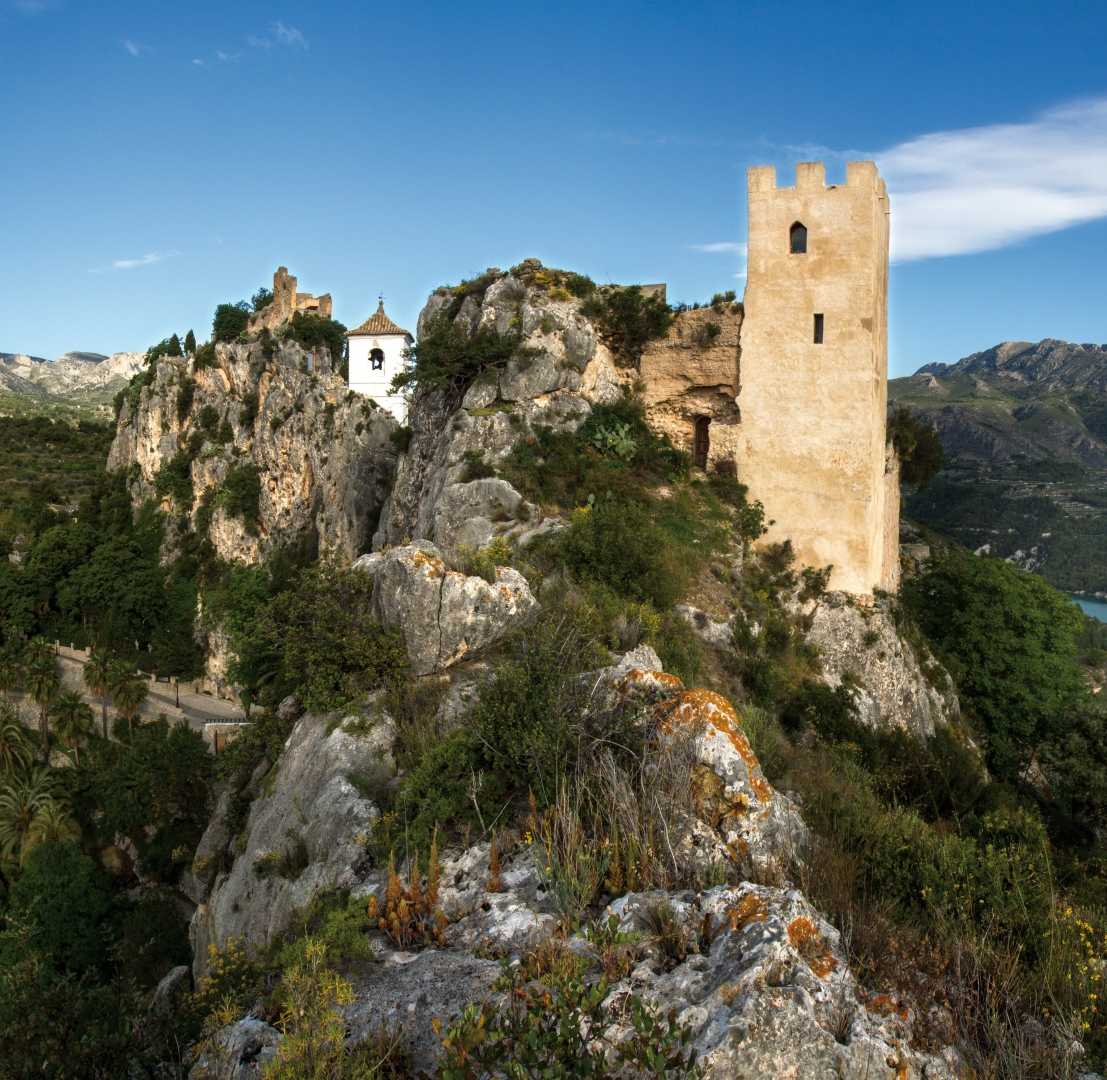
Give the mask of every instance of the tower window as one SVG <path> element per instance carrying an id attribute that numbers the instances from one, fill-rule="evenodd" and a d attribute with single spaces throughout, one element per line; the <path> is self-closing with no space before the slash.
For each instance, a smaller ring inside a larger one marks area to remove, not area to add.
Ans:
<path id="1" fill-rule="evenodd" d="M 790 229 L 790 253 L 795 254 L 803 254 L 807 252 L 807 229 L 801 222 L 794 222 Z"/>
<path id="2" fill-rule="evenodd" d="M 370 353 L 371 368 L 375 371 L 383 370 L 385 358 L 383 351 L 379 348 L 373 348 Z"/>
<path id="3" fill-rule="evenodd" d="M 824 315 L 821 313 L 814 313 L 813 340 L 814 344 L 822 344 L 824 340 Z"/>

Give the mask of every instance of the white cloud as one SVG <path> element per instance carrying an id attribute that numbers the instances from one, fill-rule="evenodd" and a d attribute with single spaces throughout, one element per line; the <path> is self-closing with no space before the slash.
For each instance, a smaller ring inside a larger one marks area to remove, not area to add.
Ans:
<path id="1" fill-rule="evenodd" d="M 130 39 L 124 39 L 122 43 L 123 48 L 133 57 L 139 57 L 143 52 L 147 51 L 147 47 Z"/>
<path id="2" fill-rule="evenodd" d="M 247 43 L 254 48 L 269 49 L 276 45 L 304 48 L 308 48 L 308 43 L 302 31 L 281 21 L 276 21 L 265 35 L 252 35 L 247 38 Z"/>
<path id="3" fill-rule="evenodd" d="M 747 245 L 743 243 L 724 241 L 690 245 L 691 249 L 698 252 L 711 254 L 722 253 L 730 253 L 745 256 L 747 252 Z"/>
<path id="4" fill-rule="evenodd" d="M 235 61 L 240 58 L 241 53 L 229 53 L 222 50 L 216 50 L 216 57 L 219 62 L 226 63 Z"/>
<path id="5" fill-rule="evenodd" d="M 51 0 L 15 0 L 13 5 L 15 9 L 23 14 L 32 16 L 40 14 L 49 9 L 52 5 Z"/>
<path id="6" fill-rule="evenodd" d="M 892 257 L 899 262 L 998 249 L 1040 235 L 1107 216 L 1107 97 L 1080 101 L 1047 110 L 1028 121 L 930 133 L 899 144 L 875 156 L 888 183 L 892 204 Z"/>
<path id="7" fill-rule="evenodd" d="M 193 65 L 200 66 L 205 66 L 205 61 L 199 58 L 193 58 L 191 62 Z"/>
<path id="8" fill-rule="evenodd" d="M 164 252 L 153 252 L 134 258 L 117 259 L 112 262 L 109 267 L 94 268 L 91 273 L 102 273 L 106 270 L 127 270 L 154 264 L 179 255 L 178 251 L 172 250 Z"/>

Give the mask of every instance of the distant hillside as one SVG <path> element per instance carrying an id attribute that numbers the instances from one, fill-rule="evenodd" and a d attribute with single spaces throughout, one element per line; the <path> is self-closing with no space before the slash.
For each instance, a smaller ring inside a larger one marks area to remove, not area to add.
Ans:
<path id="1" fill-rule="evenodd" d="M 925 415 L 937 428 L 947 455 L 947 467 L 929 489 L 908 499 L 906 511 L 974 548 L 984 547 L 1038 572 L 1060 588 L 1107 594 L 1107 345 L 1067 343 L 1049 338 L 1038 343 L 1006 342 L 951 364 L 928 364 L 912 376 L 891 381 L 889 398 Z"/>
<path id="2" fill-rule="evenodd" d="M 110 418 L 112 398 L 142 366 L 144 353 L 116 353 L 109 356 L 91 352 L 69 352 L 55 360 L 15 353 L 0 353 L 0 415 L 42 415 Z"/>

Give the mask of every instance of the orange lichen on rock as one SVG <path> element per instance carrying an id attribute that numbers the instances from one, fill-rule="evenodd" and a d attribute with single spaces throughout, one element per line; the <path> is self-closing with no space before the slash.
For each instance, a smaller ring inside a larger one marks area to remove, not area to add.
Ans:
<path id="1" fill-rule="evenodd" d="M 736 931 L 756 922 L 764 922 L 768 916 L 767 906 L 761 897 L 754 893 L 750 893 L 742 897 L 738 903 L 727 911 L 727 918 L 731 930 Z"/>
<path id="2" fill-rule="evenodd" d="M 898 1001 L 896 997 L 890 994 L 876 994 L 865 1003 L 868 1010 L 882 1016 L 895 1016 L 903 1022 L 908 1022 L 910 1014 L 908 1008 Z"/>
<path id="3" fill-rule="evenodd" d="M 812 921 L 803 915 L 790 922 L 787 929 L 789 941 L 804 959 L 814 974 L 820 978 L 826 977 L 836 970 L 837 962 L 831 953 L 826 942 Z"/>
<path id="4" fill-rule="evenodd" d="M 415 565 L 425 567 L 432 575 L 439 576 L 444 576 L 445 572 L 445 566 L 441 559 L 419 550 L 414 550 L 410 556 L 411 560 Z"/>

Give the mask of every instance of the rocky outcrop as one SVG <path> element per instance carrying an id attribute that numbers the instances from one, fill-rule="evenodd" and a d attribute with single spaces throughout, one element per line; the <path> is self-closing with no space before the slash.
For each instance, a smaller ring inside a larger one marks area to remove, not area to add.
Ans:
<path id="1" fill-rule="evenodd" d="M 959 715 L 959 707 L 952 680 L 940 663 L 928 653 L 920 657 L 913 645 L 901 636 L 892 617 L 880 607 L 861 608 L 842 596 L 832 595 L 816 609 L 807 640 L 818 649 L 826 683 L 838 687 L 846 677 L 852 677 L 857 688 L 854 697 L 861 721 L 872 728 L 899 728 L 918 736 L 927 736 Z"/>
<path id="2" fill-rule="evenodd" d="M 266 946 L 288 927 L 293 915 L 323 891 L 356 885 L 368 866 L 364 841 L 379 812 L 372 793 L 382 790 L 396 770 L 391 755 L 393 733 L 390 721 L 382 713 L 367 734 L 349 734 L 340 722 L 308 714 L 297 721 L 278 761 L 260 781 L 241 836 L 228 837 L 225 820 L 217 813 L 201 842 L 191 873 L 197 883 L 212 880 L 211 870 L 230 845 L 231 869 L 217 872 L 207 895 L 201 896 L 190 927 L 196 978 L 206 971 L 209 946 L 223 947 L 232 938 L 253 950 Z"/>
<path id="3" fill-rule="evenodd" d="M 860 990 L 843 953 L 838 932 L 825 921 L 798 891 L 747 884 L 719 887 L 700 894 L 631 894 L 614 901 L 608 909 L 622 931 L 640 931 L 648 924 L 648 910 L 665 904 L 690 939 L 704 925 L 720 928 L 709 946 L 666 971 L 659 958 L 640 963 L 626 979 L 612 987 L 609 1000 L 631 990 L 665 1012 L 675 1010 L 678 1021 L 691 1029 L 696 1062 L 705 1080 L 752 1080 L 763 1077 L 832 1078 L 839 1080 L 906 1080 L 912 1078 L 951 1080 L 960 1075 L 959 1058 L 950 1050 L 945 1057 L 927 1056 L 910 1048 L 912 1013 L 889 995 L 871 997 Z"/>
<path id="4" fill-rule="evenodd" d="M 408 417 L 413 438 L 398 467 L 396 482 L 373 543 L 377 548 L 427 538 L 443 549 L 486 544 L 494 535 L 515 535 L 535 525 L 538 508 L 526 504 L 506 480 L 465 480 L 467 464 L 474 456 L 493 466 L 504 459 L 519 439 L 538 426 L 572 430 L 589 414 L 592 402 L 609 400 L 619 393 L 626 376 L 619 373 L 591 322 L 579 312 L 579 302 L 550 288 L 540 264 L 532 260 L 508 272 L 493 271 L 484 292 L 468 294 L 458 306 L 452 290 L 442 289 L 431 295 L 418 320 L 420 337 L 436 317 L 448 317 L 468 335 L 484 329 L 520 335 L 516 354 L 502 369 L 486 371 L 461 391 L 428 389 L 415 394 Z"/>
<path id="5" fill-rule="evenodd" d="M 494 582 L 448 569 L 438 548 L 424 541 L 361 557 L 354 566 L 374 579 L 373 609 L 381 625 L 402 631 L 413 674 L 424 675 L 445 669 L 485 647 L 533 619 L 538 607 L 523 575 L 508 567 L 496 567 Z"/>
<path id="6" fill-rule="evenodd" d="M 177 519 L 185 515 L 192 530 L 205 533 L 222 559 L 242 563 L 253 563 L 278 547 L 295 544 L 350 560 L 367 550 L 394 473 L 395 452 L 389 437 L 397 425 L 387 413 L 347 390 L 342 378 L 308 369 L 314 362 L 294 340 L 215 345 L 213 366 L 197 366 L 195 358 L 161 358 L 148 385 L 131 390 L 121 409 L 107 468 L 125 472 L 134 505 L 154 498 Z M 158 496 L 158 474 L 182 452 L 187 457 L 187 493 Z M 259 485 L 256 512 L 227 496 L 227 480 L 242 482 L 255 469 Z"/>
<path id="7" fill-rule="evenodd" d="M 224 1027 L 208 1042 L 189 1072 L 189 1080 L 255 1080 L 262 1075 L 275 1057 L 281 1034 L 270 1025 L 252 1016 L 247 1016 L 233 1024 Z"/>

